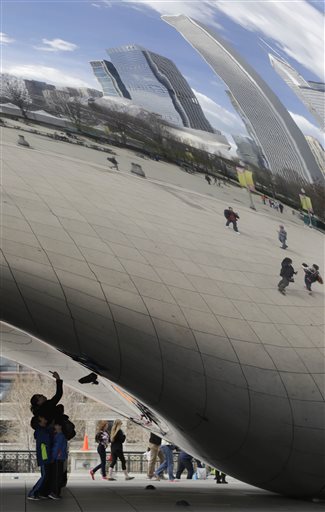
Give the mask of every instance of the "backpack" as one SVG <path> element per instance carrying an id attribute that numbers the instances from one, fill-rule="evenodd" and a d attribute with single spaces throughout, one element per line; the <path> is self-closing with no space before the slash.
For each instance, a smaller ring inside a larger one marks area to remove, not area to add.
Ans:
<path id="1" fill-rule="evenodd" d="M 73 422 L 72 422 L 67 418 L 68 419 L 64 419 L 64 421 L 62 425 L 62 431 L 64 435 L 68 441 L 72 439 L 76 436 L 75 426 Z"/>

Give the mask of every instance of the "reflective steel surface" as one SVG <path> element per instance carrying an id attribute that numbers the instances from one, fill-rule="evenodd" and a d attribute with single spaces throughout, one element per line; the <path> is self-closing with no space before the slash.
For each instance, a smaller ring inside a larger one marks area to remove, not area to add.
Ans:
<path id="1" fill-rule="evenodd" d="M 119 386 L 151 411 L 166 427 L 169 438 L 206 461 L 238 479 L 272 491 L 298 496 L 324 496 L 325 466 L 324 421 L 324 290 L 316 284 L 313 297 L 305 293 L 301 271 L 285 297 L 276 290 L 282 253 L 275 237 L 280 215 L 261 206 L 257 212 L 248 209 L 245 191 L 228 187 L 220 196 L 198 176 L 190 176 L 170 164 L 141 159 L 123 148 L 117 150 L 120 171 L 108 171 L 105 153 L 46 139 L 37 135 L 25 134 L 31 149 L 16 146 L 17 130 L 3 128 L 2 268 L 1 319 L 65 354 L 75 369 L 78 362 Z M 298 268 L 302 262 L 323 264 L 323 236 L 319 231 L 305 228 L 287 210 L 284 218 L 290 234 L 290 254 Z M 239 210 L 241 234 L 225 229 L 223 211 L 230 202 Z M 140 162 L 147 176 L 146 180 L 130 174 L 131 162 Z M 4 356 L 10 357 L 10 331 L 6 326 L 3 335 Z M 34 367 L 42 364 L 38 347 L 34 352 Z M 94 385 L 88 392 L 96 399 Z"/>

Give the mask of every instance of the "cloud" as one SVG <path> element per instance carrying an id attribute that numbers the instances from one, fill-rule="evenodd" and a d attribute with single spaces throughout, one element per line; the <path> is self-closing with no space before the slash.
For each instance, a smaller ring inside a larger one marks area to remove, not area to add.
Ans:
<path id="1" fill-rule="evenodd" d="M 238 1 L 222 0 L 202 0 L 201 2 L 175 1 L 138 0 L 137 5 L 142 4 L 162 14 L 184 14 L 209 25 L 220 28 L 218 16 L 221 13 L 227 16 L 233 21 L 248 30 L 262 35 L 266 38 L 273 41 L 282 51 L 324 80 L 324 20 L 322 12 L 306 0 L 293 1 L 257 0 L 242 0 Z"/>
<path id="2" fill-rule="evenodd" d="M 304 134 L 305 135 L 310 135 L 316 138 L 320 141 L 323 146 L 324 144 L 324 136 L 325 136 L 321 129 L 316 126 L 303 116 L 299 114 L 291 112 L 289 112 L 292 117 L 298 126 Z"/>
<path id="3" fill-rule="evenodd" d="M 254 2 L 250 1 L 230 2 L 226 0 L 219 0 L 214 3 L 218 9 L 248 30 L 260 33 L 276 42 L 278 47 L 289 56 L 317 75 L 323 80 L 324 76 L 324 19 L 323 14 L 306 0 L 300 0 L 299 2 L 266 0 Z"/>
<path id="4" fill-rule="evenodd" d="M 209 121 L 215 128 L 228 133 L 242 134 L 246 134 L 245 128 L 240 118 L 235 114 L 217 103 L 209 97 L 193 89 L 193 91 L 197 98 L 200 104 L 205 115 Z"/>
<path id="5" fill-rule="evenodd" d="M 101 6 L 99 4 L 93 3 L 91 5 L 96 8 L 99 8 L 100 10 Z"/>
<path id="6" fill-rule="evenodd" d="M 50 40 L 43 38 L 42 43 L 47 46 L 34 46 L 34 48 L 38 50 L 51 52 L 66 51 L 73 51 L 77 49 L 78 47 L 76 44 L 65 41 L 61 39 L 56 39 Z"/>
<path id="7" fill-rule="evenodd" d="M 134 3 L 127 0 L 120 0 L 120 5 L 124 4 L 135 9 L 144 11 L 145 8 L 149 8 L 156 11 L 163 16 L 165 14 L 174 15 L 182 13 L 199 21 L 206 22 L 215 27 L 221 28 L 216 19 L 212 18 L 216 14 L 215 1 L 190 1 L 186 0 L 182 1 L 175 0 L 138 0 Z M 143 8 L 140 9 L 141 3 Z"/>
<path id="8" fill-rule="evenodd" d="M 10 37 L 6 34 L 2 32 L 0 32 L 0 44 L 6 44 L 11 43 L 15 41 L 14 39 Z"/>
<path id="9" fill-rule="evenodd" d="M 22 78 L 38 80 L 53 84 L 74 87 L 93 87 L 93 86 L 79 78 L 68 74 L 64 71 L 59 69 L 45 66 L 37 65 L 16 65 L 7 67 L 4 71 L 10 74 L 22 77 Z"/>

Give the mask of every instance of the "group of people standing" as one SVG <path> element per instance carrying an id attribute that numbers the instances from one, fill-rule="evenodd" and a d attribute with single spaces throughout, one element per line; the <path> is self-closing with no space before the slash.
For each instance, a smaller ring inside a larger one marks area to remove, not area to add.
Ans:
<path id="1" fill-rule="evenodd" d="M 75 435 L 74 425 L 64 413 L 64 408 L 62 404 L 59 404 L 63 394 L 63 382 L 57 372 L 52 372 L 53 377 L 56 379 L 56 394 L 50 399 L 41 394 L 34 394 L 31 399 L 31 409 L 33 416 L 31 420 L 31 426 L 34 430 L 34 436 L 36 443 L 36 453 L 38 466 L 40 467 L 41 475 L 37 482 L 29 492 L 27 498 L 31 500 L 49 499 L 56 500 L 60 500 L 61 489 L 67 484 L 67 469 L 66 465 L 68 456 L 68 450 L 67 441 L 73 438 Z"/>

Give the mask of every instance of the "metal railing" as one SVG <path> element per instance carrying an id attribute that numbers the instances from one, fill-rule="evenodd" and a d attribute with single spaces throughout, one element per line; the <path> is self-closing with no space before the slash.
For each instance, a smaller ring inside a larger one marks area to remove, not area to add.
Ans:
<path id="1" fill-rule="evenodd" d="M 0 473 L 30 473 L 37 472 L 38 469 L 35 451 L 21 450 L 17 451 L 11 450 L 0 450 Z M 129 451 L 124 453 L 126 461 L 127 471 L 134 473 L 146 473 L 148 463 L 143 453 L 143 452 Z M 174 453 L 174 464 L 177 464 L 178 454 Z M 117 470 L 121 470 L 121 464 L 119 460 L 116 466 Z M 91 468 L 90 464 L 85 463 L 84 468 L 86 469 Z M 109 465 L 109 460 L 106 464 Z M 108 456 L 109 458 L 109 451 Z"/>
<path id="2" fill-rule="evenodd" d="M 38 471 L 36 456 L 36 451 L 21 450 L 17 451 L 1 450 L 0 453 L 0 473 L 32 473 Z"/>

